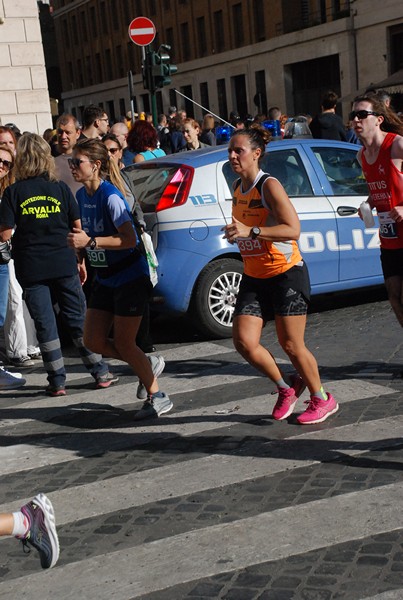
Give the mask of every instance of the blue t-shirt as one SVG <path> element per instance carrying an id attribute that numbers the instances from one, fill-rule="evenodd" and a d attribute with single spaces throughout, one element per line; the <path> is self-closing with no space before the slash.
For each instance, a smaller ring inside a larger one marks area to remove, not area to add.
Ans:
<path id="1" fill-rule="evenodd" d="M 93 196 L 89 196 L 83 186 L 76 194 L 80 209 L 83 230 L 91 237 L 116 235 L 120 226 L 129 221 L 133 223 L 127 203 L 120 191 L 108 181 L 103 181 Z M 149 276 L 149 270 L 146 258 L 133 249 L 105 250 L 101 247 L 94 250 L 86 249 L 91 265 L 95 267 L 97 274 L 97 279 L 104 285 L 111 287 L 117 287 L 143 276 Z M 103 277 L 101 272 L 106 268 L 115 266 L 122 261 L 127 261 L 129 256 L 135 252 L 135 260 L 111 276 Z M 139 241 L 136 232 L 137 244 Z"/>

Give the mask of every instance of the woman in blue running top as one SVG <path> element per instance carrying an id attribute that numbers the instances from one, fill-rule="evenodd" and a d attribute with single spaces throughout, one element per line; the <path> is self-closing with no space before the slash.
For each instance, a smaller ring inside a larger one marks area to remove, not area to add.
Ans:
<path id="1" fill-rule="evenodd" d="M 86 316 L 84 338 L 93 350 L 105 356 L 125 361 L 134 369 L 141 382 L 137 391 L 137 397 L 145 399 L 142 409 L 136 413 L 135 420 L 158 416 L 171 410 L 172 404 L 168 396 L 160 392 L 156 378 L 164 368 L 163 357 L 157 356 L 148 358 L 136 344 L 136 337 L 152 288 L 150 280 L 147 259 L 140 249 L 140 242 L 124 194 L 124 187 L 118 166 L 110 159 L 105 145 L 97 139 L 86 139 L 75 145 L 70 163 L 74 179 L 84 185 L 77 193 L 83 229 L 73 229 L 68 238 L 69 246 L 79 250 L 86 250 L 90 264 L 95 270 L 96 274 Z M 113 326 L 114 338 L 109 338 Z"/>

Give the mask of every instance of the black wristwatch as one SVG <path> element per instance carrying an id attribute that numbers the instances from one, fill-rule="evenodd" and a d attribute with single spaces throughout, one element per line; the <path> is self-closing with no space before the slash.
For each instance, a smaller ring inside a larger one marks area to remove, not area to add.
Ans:
<path id="1" fill-rule="evenodd" d="M 261 234 L 261 230 L 259 227 L 255 226 L 254 228 L 253 226 L 250 232 L 250 237 L 254 240 Z"/>
<path id="2" fill-rule="evenodd" d="M 97 242 L 95 238 L 91 238 L 90 241 L 89 246 L 91 250 L 95 250 L 97 246 Z"/>

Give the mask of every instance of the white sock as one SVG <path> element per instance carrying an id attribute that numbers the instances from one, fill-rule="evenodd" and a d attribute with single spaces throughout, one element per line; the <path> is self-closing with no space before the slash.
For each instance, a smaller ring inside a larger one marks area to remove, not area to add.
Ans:
<path id="1" fill-rule="evenodd" d="M 16 537 L 25 537 L 28 532 L 30 526 L 28 518 L 20 511 L 13 513 L 14 523 L 13 532 L 12 530 L 12 535 Z"/>

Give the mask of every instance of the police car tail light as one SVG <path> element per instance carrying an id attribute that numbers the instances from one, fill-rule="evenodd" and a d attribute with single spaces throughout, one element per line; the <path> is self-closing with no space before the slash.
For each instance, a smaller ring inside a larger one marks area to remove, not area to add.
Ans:
<path id="1" fill-rule="evenodd" d="M 174 174 L 167 185 L 156 207 L 156 212 L 170 208 L 183 205 L 187 200 L 192 182 L 194 173 L 194 168 L 186 166 L 181 166 Z"/>

